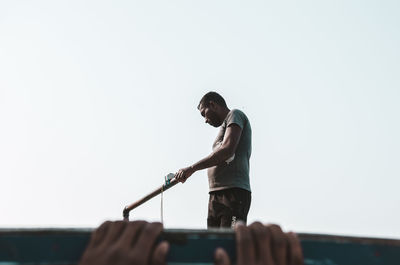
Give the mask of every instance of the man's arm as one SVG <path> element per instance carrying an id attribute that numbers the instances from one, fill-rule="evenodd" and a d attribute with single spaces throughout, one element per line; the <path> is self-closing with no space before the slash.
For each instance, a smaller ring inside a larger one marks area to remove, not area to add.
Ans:
<path id="1" fill-rule="evenodd" d="M 242 128 L 238 125 L 232 122 L 227 128 L 225 134 L 224 139 L 220 147 L 213 151 L 210 155 L 206 157 L 189 167 L 181 169 L 175 174 L 175 178 L 181 182 L 185 182 L 187 178 L 191 176 L 194 172 L 220 164 L 224 162 L 235 154 L 236 149 L 239 142 L 242 131 Z"/>
<path id="2" fill-rule="evenodd" d="M 215 166 L 226 161 L 226 160 L 234 155 L 241 136 L 242 130 L 239 125 L 233 123 L 233 124 L 229 125 L 226 131 L 224 139 L 220 147 L 218 148 L 208 156 L 205 158 L 192 165 L 193 170 L 196 171 Z"/>

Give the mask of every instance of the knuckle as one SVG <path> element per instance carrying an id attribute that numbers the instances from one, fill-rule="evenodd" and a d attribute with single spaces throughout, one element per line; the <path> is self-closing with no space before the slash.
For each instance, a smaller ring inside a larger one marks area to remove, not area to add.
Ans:
<path id="1" fill-rule="evenodd" d="M 281 231 L 282 231 L 281 227 L 279 225 L 275 224 L 270 224 L 268 225 L 272 230 Z"/>
<path id="2" fill-rule="evenodd" d="M 138 220 L 136 221 L 130 222 L 134 225 L 137 226 L 141 225 L 140 226 L 148 222 L 142 220 Z"/>
<path id="3" fill-rule="evenodd" d="M 280 227 L 276 225 L 272 225 L 271 227 L 270 225 L 272 243 L 273 243 L 275 247 L 279 248 L 283 248 L 287 246 L 289 242 L 288 243 L 288 239 L 286 236 L 282 231 Z"/>
<path id="4" fill-rule="evenodd" d="M 252 230 L 253 229 L 259 230 L 261 226 L 264 226 L 259 222 L 257 221 L 253 223 L 249 226 Z"/>
<path id="5" fill-rule="evenodd" d="M 112 222 L 110 221 L 105 221 L 105 223 L 104 221 L 96 231 L 98 231 L 104 229 L 109 226 Z"/>

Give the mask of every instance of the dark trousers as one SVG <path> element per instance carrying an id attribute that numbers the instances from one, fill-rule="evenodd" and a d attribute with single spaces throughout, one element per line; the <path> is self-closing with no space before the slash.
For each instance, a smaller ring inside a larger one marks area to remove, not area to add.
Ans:
<path id="1" fill-rule="evenodd" d="M 251 192 L 240 188 L 232 188 L 223 190 L 210 192 L 208 211 L 207 226 L 208 228 L 215 227 L 233 227 L 237 221 L 247 222 L 247 216 L 250 208 L 251 200 Z"/>

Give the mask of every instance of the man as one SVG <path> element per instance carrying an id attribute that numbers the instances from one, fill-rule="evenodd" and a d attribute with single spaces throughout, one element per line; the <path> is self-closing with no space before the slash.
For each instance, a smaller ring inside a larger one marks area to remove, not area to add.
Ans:
<path id="1" fill-rule="evenodd" d="M 209 190 L 210 195 L 209 200 L 207 224 L 208 228 L 213 227 L 233 227 L 236 222 L 240 220 L 246 223 L 251 201 L 251 192 L 249 180 L 249 161 L 251 154 L 251 127 L 248 119 L 242 111 L 236 109 L 230 110 L 222 96 L 215 92 L 208 92 L 200 101 L 198 108 L 201 114 L 205 118 L 205 122 L 215 127 L 221 127 L 213 146 L 213 152 L 208 156 L 194 164 L 188 167 L 180 169 L 175 175 L 176 179 L 183 183 L 195 172 L 202 169 L 208 168 Z"/>

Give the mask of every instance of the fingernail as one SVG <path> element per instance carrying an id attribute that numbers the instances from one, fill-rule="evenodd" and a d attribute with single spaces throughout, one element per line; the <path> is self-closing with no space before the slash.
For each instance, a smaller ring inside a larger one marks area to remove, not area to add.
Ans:
<path id="1" fill-rule="evenodd" d="M 235 225 L 235 227 L 244 226 L 245 226 L 245 223 L 243 221 L 239 220 L 238 220 Z"/>
<path id="2" fill-rule="evenodd" d="M 222 261 L 224 253 L 223 254 L 224 250 L 221 248 L 219 247 L 216 249 L 215 256 L 217 263 L 220 263 Z"/>
<path id="3" fill-rule="evenodd" d="M 168 251 L 170 246 L 168 242 L 167 241 L 163 241 L 160 243 L 160 247 L 163 253 L 169 252 Z"/>

